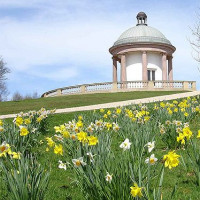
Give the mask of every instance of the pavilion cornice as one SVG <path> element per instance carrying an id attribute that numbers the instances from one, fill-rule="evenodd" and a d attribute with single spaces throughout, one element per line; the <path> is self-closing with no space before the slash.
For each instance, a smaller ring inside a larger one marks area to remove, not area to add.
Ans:
<path id="1" fill-rule="evenodd" d="M 136 52 L 145 51 L 156 52 L 165 53 L 169 56 L 170 56 L 175 52 L 176 48 L 172 45 L 165 44 L 161 43 L 135 43 L 133 44 L 124 44 L 111 47 L 109 50 L 110 53 L 115 56 L 118 55 L 130 52 Z"/>

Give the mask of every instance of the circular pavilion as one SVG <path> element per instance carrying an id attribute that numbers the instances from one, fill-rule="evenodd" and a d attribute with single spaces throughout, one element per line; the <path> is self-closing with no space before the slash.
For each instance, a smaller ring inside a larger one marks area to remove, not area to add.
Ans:
<path id="1" fill-rule="evenodd" d="M 121 34 L 119 38 L 109 50 L 109 51 L 113 56 L 113 82 L 118 82 L 117 69 L 117 62 L 121 63 L 120 82 L 127 81 L 155 81 L 159 80 L 164 81 L 173 81 L 173 77 L 172 56 L 176 49 L 164 35 L 158 30 L 152 27 L 147 25 L 147 15 L 143 12 L 139 12 L 137 16 L 137 22 L 136 26 L 130 28 Z"/>
<path id="2" fill-rule="evenodd" d="M 159 30 L 147 25 L 147 15 L 143 12 L 139 12 L 137 16 L 137 23 L 135 27 L 130 28 L 121 34 L 121 35 L 109 50 L 112 55 L 113 63 L 113 82 L 109 82 L 86 84 L 59 88 L 45 92 L 41 97 L 48 97 L 75 94 L 87 94 L 105 92 L 111 92 L 142 91 L 165 91 L 163 90 L 175 91 L 179 90 L 194 91 L 196 90 L 196 81 L 173 81 L 173 67 L 172 62 L 173 54 L 176 49 L 164 35 Z M 121 65 L 120 76 L 117 76 L 117 65 L 118 61 Z"/>

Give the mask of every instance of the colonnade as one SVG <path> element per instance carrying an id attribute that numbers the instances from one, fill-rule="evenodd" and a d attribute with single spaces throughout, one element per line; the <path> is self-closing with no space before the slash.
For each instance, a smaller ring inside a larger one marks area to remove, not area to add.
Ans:
<path id="1" fill-rule="evenodd" d="M 170 80 L 168 81 L 173 81 L 173 72 L 172 61 L 173 57 L 170 55 L 165 54 L 167 53 L 162 53 L 162 79 L 163 81 Z M 118 57 L 114 56 L 112 57 L 113 61 L 113 82 L 117 82 L 118 79 L 117 74 L 117 62 L 119 62 L 121 63 L 120 78 L 121 78 L 120 82 L 127 81 L 126 72 L 126 54 L 121 54 L 121 58 L 119 59 Z M 148 59 L 148 53 L 147 51 L 143 51 L 141 52 L 142 60 L 142 81 L 148 81 L 147 71 Z M 167 67 L 168 65 L 168 69 L 167 71 Z"/>

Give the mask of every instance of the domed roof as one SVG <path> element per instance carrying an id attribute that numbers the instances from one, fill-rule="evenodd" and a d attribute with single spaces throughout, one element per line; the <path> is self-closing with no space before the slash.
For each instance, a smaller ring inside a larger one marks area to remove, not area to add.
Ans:
<path id="1" fill-rule="evenodd" d="M 145 13 L 141 12 L 139 12 L 136 18 L 138 19 L 138 24 L 135 26 L 131 28 L 130 28 L 121 34 L 121 35 L 118 39 L 114 44 L 113 46 L 115 46 L 123 44 L 142 43 L 161 43 L 171 45 L 170 41 L 158 30 L 152 27 L 147 25 L 146 22 L 147 17 Z"/>

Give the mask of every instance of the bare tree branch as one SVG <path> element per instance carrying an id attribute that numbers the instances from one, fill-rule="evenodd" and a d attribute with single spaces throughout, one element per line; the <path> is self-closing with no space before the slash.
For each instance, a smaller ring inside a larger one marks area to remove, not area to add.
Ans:
<path id="1" fill-rule="evenodd" d="M 10 73 L 9 67 L 8 69 L 6 66 L 6 64 L 0 56 L 0 101 L 1 101 L 5 100 L 8 94 L 8 92 L 5 81 L 7 78 L 6 79 L 6 74 Z"/>
<path id="2" fill-rule="evenodd" d="M 195 60 L 200 64 L 200 14 L 197 14 L 197 21 L 193 28 L 189 28 L 191 29 L 192 37 L 193 35 L 192 41 L 190 38 L 189 41 L 192 47 L 193 51 L 193 55 L 192 55 Z"/>

